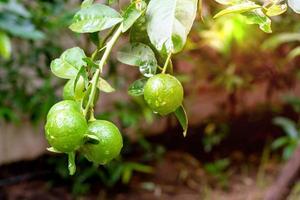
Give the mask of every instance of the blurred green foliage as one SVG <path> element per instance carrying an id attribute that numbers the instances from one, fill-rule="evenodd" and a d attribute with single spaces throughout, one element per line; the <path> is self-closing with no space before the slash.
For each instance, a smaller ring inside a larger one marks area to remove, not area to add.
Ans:
<path id="1" fill-rule="evenodd" d="M 210 152 L 213 148 L 215 146 L 219 145 L 222 141 L 229 133 L 230 129 L 229 125 L 225 123 L 218 123 L 210 122 L 205 126 L 203 140 L 202 138 L 202 143 L 206 152 Z"/>
<path id="2" fill-rule="evenodd" d="M 282 157 L 284 160 L 288 160 L 292 155 L 300 143 L 300 131 L 299 120 L 295 121 L 286 117 L 277 117 L 273 119 L 273 123 L 278 126 L 283 130 L 286 135 L 282 136 L 278 138 L 273 142 L 271 146 L 273 150 L 283 149 L 282 150 Z M 299 114 L 300 102 L 300 98 L 295 96 L 287 96 L 284 98 L 287 103 L 292 106 L 295 112 Z"/>
<path id="3" fill-rule="evenodd" d="M 218 185 L 219 186 L 224 189 L 228 188 L 229 179 L 232 173 L 229 169 L 230 165 L 230 159 L 226 158 L 222 159 L 219 159 L 209 163 L 206 163 L 204 166 L 205 171 L 211 176 L 213 180 L 212 181 L 217 183 Z"/>
<path id="4" fill-rule="evenodd" d="M 6 121 L 20 122 L 28 117 L 31 121 L 36 122 L 43 118 L 51 106 L 56 101 L 55 90 L 61 84 L 53 84 L 48 67 L 51 60 L 61 52 L 62 48 L 61 42 L 56 37 L 61 34 L 65 25 L 69 23 L 73 12 L 64 6 L 67 1 L 49 0 L 29 1 L 21 3 L 15 0 L 0 1 L 0 39 L 1 43 L 0 48 L 1 55 L 0 60 L 0 118 Z"/>
<path id="5" fill-rule="evenodd" d="M 124 158 L 120 157 L 106 165 L 96 166 L 90 164 L 83 156 L 79 156 L 76 163 L 78 172 L 73 176 L 69 176 L 68 170 L 65 166 L 66 158 L 62 156 L 58 156 L 49 158 L 48 162 L 55 170 L 55 174 L 59 176 L 62 180 L 66 182 L 70 182 L 71 190 L 74 195 L 81 195 L 89 192 L 94 184 L 100 184 L 108 188 L 111 188 L 118 184 L 128 184 L 132 177 L 134 173 L 138 172 L 141 173 L 149 174 L 153 173 L 153 168 L 149 164 L 151 162 L 159 160 L 165 152 L 164 148 L 160 145 L 153 144 L 148 142 L 145 138 L 141 137 L 138 139 L 137 144 L 132 144 L 126 136 L 124 139 L 124 147 L 122 151 L 121 155 L 125 157 L 137 151 L 142 154 L 137 161 L 128 161 Z M 53 177 L 53 179 L 48 181 L 55 183 L 60 180 Z"/>

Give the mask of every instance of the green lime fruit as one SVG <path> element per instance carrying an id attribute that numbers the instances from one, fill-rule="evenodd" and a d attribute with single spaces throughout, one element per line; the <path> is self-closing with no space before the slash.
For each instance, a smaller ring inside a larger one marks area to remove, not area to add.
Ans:
<path id="1" fill-rule="evenodd" d="M 52 113 L 47 120 L 45 127 L 46 137 L 50 145 L 56 150 L 62 152 L 68 153 L 76 150 L 82 145 L 84 141 L 84 137 L 87 132 L 88 126 L 85 117 L 79 112 L 74 109 L 69 109 L 67 110 L 58 110 Z"/>
<path id="2" fill-rule="evenodd" d="M 159 74 L 150 78 L 146 83 L 144 89 L 144 98 L 147 103 L 151 109 L 155 112 L 159 113 L 161 115 L 166 115 L 170 113 L 175 111 L 182 103 L 183 99 L 183 94 L 184 94 L 182 85 L 181 84 L 175 77 L 168 74 Z"/>
<path id="3" fill-rule="evenodd" d="M 93 135 L 95 136 L 99 139 L 99 143 L 97 144 L 92 144 L 88 143 L 84 144 L 80 150 L 87 159 L 92 162 L 96 164 L 105 164 L 117 157 L 120 153 L 121 150 L 123 146 L 123 142 L 121 134 L 118 128 L 112 123 L 108 121 L 102 120 L 97 120 L 88 124 L 88 133 Z"/>
<path id="4" fill-rule="evenodd" d="M 65 85 L 63 89 L 63 99 L 66 100 L 75 100 L 74 89 L 73 90 L 74 84 L 73 86 L 74 81 L 73 80 L 69 80 Z"/>
<path id="5" fill-rule="evenodd" d="M 84 82 L 83 78 L 79 78 L 79 80 L 77 81 L 75 89 L 74 88 L 74 79 L 69 80 L 65 85 L 63 89 L 63 99 L 66 100 L 80 100 L 84 95 L 84 91 L 85 87 L 84 86 Z"/>
<path id="6" fill-rule="evenodd" d="M 64 100 L 62 101 L 61 101 L 52 106 L 47 115 L 47 120 L 53 113 L 57 113 L 58 111 L 62 111 L 64 110 L 69 111 L 67 110 L 72 110 L 76 111 L 80 113 L 81 112 L 80 105 L 79 103 L 72 100 Z"/>

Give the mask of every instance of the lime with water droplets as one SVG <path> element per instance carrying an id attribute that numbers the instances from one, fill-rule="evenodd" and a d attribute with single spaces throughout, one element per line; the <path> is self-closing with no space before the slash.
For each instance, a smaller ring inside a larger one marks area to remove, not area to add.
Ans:
<path id="1" fill-rule="evenodd" d="M 64 100 L 62 101 L 61 101 L 52 106 L 49 111 L 47 115 L 47 119 L 54 113 L 55 113 L 59 111 L 66 110 L 75 110 L 73 111 L 81 112 L 80 108 L 80 104 L 79 103 L 72 100 Z"/>
<path id="2" fill-rule="evenodd" d="M 123 142 L 121 134 L 118 128 L 111 122 L 103 120 L 96 120 L 94 121 L 89 123 L 88 126 L 88 133 L 93 135 L 97 137 L 99 139 L 99 143 L 97 144 L 92 144 L 88 143 L 83 145 L 80 151 L 88 160 L 96 164 L 105 164 L 117 157 L 119 155 L 123 145 Z"/>
<path id="3" fill-rule="evenodd" d="M 168 74 L 159 74 L 150 78 L 145 85 L 144 90 L 144 98 L 148 105 L 153 111 L 158 113 L 161 115 L 166 115 L 170 113 L 175 111 L 182 103 L 183 99 L 183 94 L 184 94 L 182 85 L 181 84 L 175 77 Z"/>
<path id="4" fill-rule="evenodd" d="M 63 99 L 66 100 L 80 100 L 84 95 L 84 88 L 85 90 L 84 84 L 84 80 L 81 78 L 80 77 L 76 84 L 76 86 L 74 89 L 74 84 L 75 80 L 72 79 L 68 81 L 65 85 L 63 89 Z"/>
<path id="5" fill-rule="evenodd" d="M 64 109 L 60 110 L 52 111 L 51 115 L 48 118 L 45 127 L 46 137 L 49 143 L 52 147 L 58 151 L 62 152 L 67 153 L 74 151 L 82 145 L 84 141 L 84 137 L 87 131 L 87 123 L 85 117 L 79 112 L 75 109 Z"/>

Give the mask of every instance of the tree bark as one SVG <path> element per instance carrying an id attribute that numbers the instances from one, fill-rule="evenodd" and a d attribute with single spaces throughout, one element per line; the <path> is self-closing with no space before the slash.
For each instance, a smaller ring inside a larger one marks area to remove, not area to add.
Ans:
<path id="1" fill-rule="evenodd" d="M 275 183 L 268 189 L 266 194 L 264 200 L 283 200 L 287 198 L 293 186 L 297 180 L 298 176 L 300 172 L 300 145 L 299 145 L 292 156 L 283 167 Z"/>

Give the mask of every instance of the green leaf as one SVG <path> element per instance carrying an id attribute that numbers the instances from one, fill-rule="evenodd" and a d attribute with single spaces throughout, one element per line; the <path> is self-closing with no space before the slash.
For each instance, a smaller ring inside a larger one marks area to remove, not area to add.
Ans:
<path id="1" fill-rule="evenodd" d="M 5 59 L 6 59 L 10 58 L 11 54 L 11 44 L 10 39 L 7 34 L 4 34 L 6 33 L 0 31 L 0 55 Z"/>
<path id="2" fill-rule="evenodd" d="M 93 4 L 94 0 L 84 0 L 81 5 L 81 8 L 87 8 L 91 6 Z"/>
<path id="3" fill-rule="evenodd" d="M 261 6 L 254 3 L 255 2 L 251 2 L 245 1 L 247 2 L 242 2 L 242 3 L 230 6 L 223 10 L 219 12 L 213 17 L 214 19 L 228 14 L 233 14 L 233 13 L 237 14 L 238 13 L 242 13 L 256 9 L 261 7 Z"/>
<path id="4" fill-rule="evenodd" d="M 98 64 L 91 59 L 92 58 L 86 57 L 82 59 L 86 62 L 87 65 L 93 68 L 98 68 Z"/>
<path id="5" fill-rule="evenodd" d="M 75 152 L 71 152 L 69 153 L 68 154 L 68 165 L 69 173 L 70 175 L 74 175 L 76 171 L 75 156 Z"/>
<path id="6" fill-rule="evenodd" d="M 281 117 L 276 117 L 273 121 L 274 124 L 280 126 L 284 131 L 290 138 L 296 138 L 294 139 L 298 138 L 298 132 L 296 128 L 296 124 L 291 120 L 287 118 Z"/>
<path id="7" fill-rule="evenodd" d="M 141 8 L 137 8 L 136 2 L 131 3 L 124 12 L 122 16 L 123 16 L 123 23 L 122 32 L 126 32 L 136 21 L 143 13 L 145 11 L 146 7 L 146 3 L 143 1 L 141 1 Z"/>
<path id="8" fill-rule="evenodd" d="M 8 11 L 15 14 L 25 18 L 29 18 L 30 16 L 30 12 L 25 8 L 23 4 L 19 3 L 15 0 L 9 0 L 8 2 L 3 4 L 2 6 L 0 2 L 0 12 L 3 11 Z"/>
<path id="9" fill-rule="evenodd" d="M 157 66 L 157 61 L 154 53 L 150 47 L 144 44 L 140 43 L 132 43 L 124 46 L 117 54 L 117 59 L 121 62 L 128 65 L 136 66 L 140 67 L 140 71 L 144 76 L 149 77 L 153 76 L 156 72 Z"/>
<path id="10" fill-rule="evenodd" d="M 270 6 L 264 9 L 266 9 L 266 15 L 272 17 L 272 16 L 276 16 L 280 15 L 285 12 L 287 11 L 287 5 L 286 3 L 282 4 L 277 4 L 275 3 Z"/>
<path id="11" fill-rule="evenodd" d="M 82 33 L 90 33 L 104 30 L 110 28 L 115 25 L 121 22 L 122 18 L 118 12 L 111 8 L 105 5 L 101 4 L 94 4 L 90 6 L 89 7 L 83 8 L 74 15 L 73 21 L 69 28 L 73 31 L 75 32 Z"/>
<path id="12" fill-rule="evenodd" d="M 147 31 L 152 44 L 154 45 L 157 50 L 167 54 L 170 53 L 177 53 L 182 50 L 186 42 L 187 36 L 190 31 L 196 16 L 197 8 L 197 4 L 198 0 L 151 0 L 148 5 L 146 13 L 147 21 Z"/>
<path id="13" fill-rule="evenodd" d="M 25 18 L 17 17 L 16 15 L 9 13 L 0 13 L 1 14 L 0 19 L 0 29 L 17 37 L 25 38 L 26 39 L 39 40 L 44 38 L 45 36 L 42 32 L 38 31 L 29 19 Z"/>
<path id="14" fill-rule="evenodd" d="M 128 90 L 128 94 L 132 96 L 140 96 L 144 94 L 144 87 L 148 79 L 144 78 L 140 79 L 139 79 L 135 81 L 129 86 Z"/>
<path id="15" fill-rule="evenodd" d="M 295 48 L 289 52 L 288 56 L 288 60 L 289 58 L 290 60 L 295 58 L 299 56 L 300 56 L 300 47 L 297 47 Z"/>
<path id="16" fill-rule="evenodd" d="M 97 87 L 102 91 L 108 93 L 114 92 L 115 90 L 107 81 L 100 77 L 98 83 Z"/>
<path id="17" fill-rule="evenodd" d="M 239 3 L 244 1 L 238 0 L 214 0 L 218 3 L 224 5 L 233 5 Z"/>
<path id="18" fill-rule="evenodd" d="M 129 165 L 128 166 L 135 171 L 146 173 L 153 173 L 154 170 L 152 169 L 154 168 L 148 165 L 141 164 L 139 163 L 131 162 L 127 164 Z"/>
<path id="19" fill-rule="evenodd" d="M 185 110 L 183 106 L 181 105 L 182 106 L 178 107 L 174 113 L 175 113 L 175 115 L 180 123 L 181 127 L 182 125 L 183 131 L 183 136 L 185 137 L 187 133 L 188 127 L 188 118 Z"/>
<path id="20" fill-rule="evenodd" d="M 266 40 L 262 45 L 263 48 L 266 49 L 274 49 L 281 45 L 285 43 L 292 42 L 300 42 L 300 33 L 282 33 L 275 35 Z"/>
<path id="21" fill-rule="evenodd" d="M 81 67 L 86 65 L 86 63 L 82 59 L 86 57 L 84 51 L 78 47 L 74 47 L 65 51 L 61 56 L 61 57 L 52 61 L 50 66 L 53 73 L 54 74 L 60 78 L 69 79 L 75 78 L 77 74 Z"/>
<path id="22" fill-rule="evenodd" d="M 147 27 L 146 16 L 144 15 L 142 15 L 133 25 L 130 30 L 130 42 L 133 43 L 142 43 L 151 47 L 152 50 L 156 48 L 152 45 L 152 44 L 148 36 L 147 31 Z"/>
<path id="23" fill-rule="evenodd" d="M 88 86 L 88 74 L 87 74 L 85 66 L 81 66 L 75 78 L 74 83 L 74 92 L 78 86 L 79 87 L 82 89 L 87 88 Z M 79 86 L 80 85 L 82 86 Z"/>
<path id="24" fill-rule="evenodd" d="M 271 20 L 265 15 L 261 9 L 258 9 L 247 12 L 241 14 L 246 17 L 246 23 L 249 24 L 258 24 L 260 29 L 265 32 L 268 33 L 272 33 L 271 24 Z"/>
<path id="25" fill-rule="evenodd" d="M 47 151 L 54 153 L 63 153 L 57 150 L 53 147 L 49 147 L 48 149 L 47 147 Z"/>
<path id="26" fill-rule="evenodd" d="M 294 145 L 291 145 L 287 146 L 285 149 L 284 147 L 283 154 L 283 158 L 284 160 L 288 160 L 293 154 L 294 150 L 295 152 L 296 146 Z"/>
<path id="27" fill-rule="evenodd" d="M 298 0 L 288 0 L 288 3 L 289 7 L 293 9 L 293 11 L 299 14 L 300 14 L 300 1 Z"/>
<path id="28" fill-rule="evenodd" d="M 112 5 L 120 2 L 118 1 L 120 0 L 106 0 L 108 5 Z"/>
<path id="29" fill-rule="evenodd" d="M 277 139 L 271 144 L 271 148 L 274 150 L 278 149 L 282 147 L 288 143 L 289 139 L 286 137 L 281 137 Z"/>
<path id="30" fill-rule="evenodd" d="M 124 184 L 128 184 L 132 176 L 132 168 L 128 167 L 130 166 L 125 166 L 123 170 L 122 177 L 122 183 Z"/>

